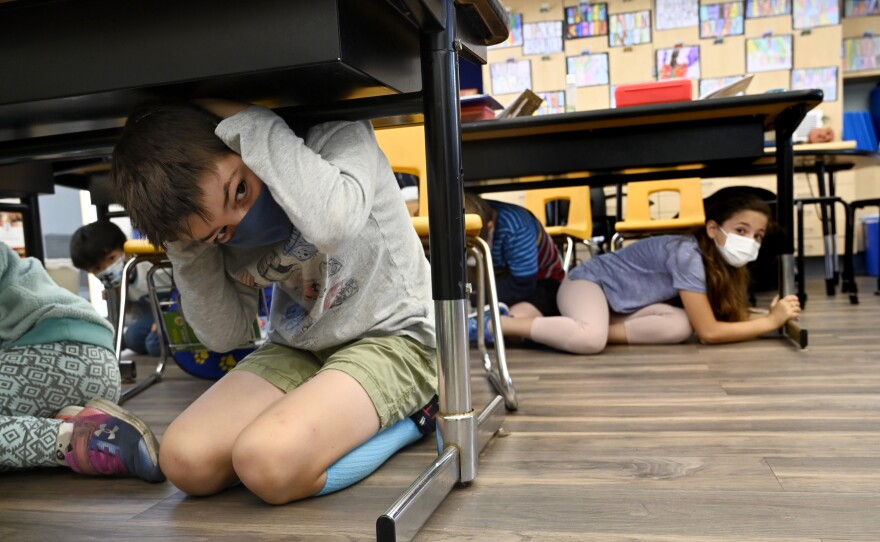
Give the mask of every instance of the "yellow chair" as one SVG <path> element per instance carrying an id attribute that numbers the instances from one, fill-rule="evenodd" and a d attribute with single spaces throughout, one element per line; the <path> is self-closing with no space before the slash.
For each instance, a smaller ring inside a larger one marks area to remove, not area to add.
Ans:
<path id="1" fill-rule="evenodd" d="M 151 309 L 159 336 L 160 354 L 156 369 L 149 377 L 132 387 L 125 390 L 120 399 L 120 404 L 136 395 L 160 380 L 170 353 L 166 338 L 163 332 L 162 318 L 158 294 L 153 276 L 160 269 L 171 269 L 171 264 L 162 248 L 153 245 L 145 239 L 128 240 L 124 245 L 124 253 L 128 258 L 124 266 L 118 296 L 119 300 L 118 307 L 117 323 L 115 331 L 115 351 L 124 380 L 134 380 L 137 375 L 135 362 L 131 360 L 122 360 L 122 339 L 127 301 L 127 290 L 126 286 L 129 282 L 130 270 L 137 266 L 140 262 L 149 261 L 152 265 L 147 275 L 147 282 Z"/>
<path id="2" fill-rule="evenodd" d="M 666 233 L 679 233 L 705 224 L 705 215 L 703 203 L 701 178 L 687 178 L 686 179 L 634 182 L 628 182 L 625 220 L 615 223 L 616 232 L 612 238 L 611 247 L 613 251 L 619 250 L 625 239 L 637 238 Z M 680 206 L 678 216 L 674 218 L 662 219 L 652 219 L 650 209 L 650 196 L 660 192 L 678 192 L 680 200 Z"/>
<path id="3" fill-rule="evenodd" d="M 428 220 L 426 159 L 424 130 L 422 126 L 401 127 L 376 130 L 377 140 L 395 172 L 416 175 L 419 179 L 419 207 L 418 216 L 411 217 L 412 224 L 423 243 L 427 247 L 430 233 Z M 481 217 L 476 214 L 466 214 L 464 218 L 468 254 L 474 258 L 476 265 L 477 322 L 484 322 L 486 305 L 494 329 L 500 329 L 500 315 L 490 247 L 479 235 L 483 225 Z M 488 380 L 502 397 L 508 410 L 517 410 L 518 404 L 515 389 L 507 367 L 503 335 L 495 332 L 494 357 L 489 354 L 485 338 L 485 326 L 479 326 L 477 337 L 477 347 L 480 352 Z"/>
<path id="4" fill-rule="evenodd" d="M 578 239 L 587 245 L 592 255 L 595 251 L 596 246 L 592 239 L 593 226 L 590 195 L 590 188 L 586 186 L 575 186 L 571 187 L 527 190 L 525 194 L 525 206 L 544 226 L 546 230 L 558 243 L 562 241 L 565 245 L 563 260 L 564 270 L 568 271 L 572 265 L 574 256 L 574 239 Z M 563 226 L 547 226 L 547 205 L 558 201 L 569 201 L 567 223 Z"/>

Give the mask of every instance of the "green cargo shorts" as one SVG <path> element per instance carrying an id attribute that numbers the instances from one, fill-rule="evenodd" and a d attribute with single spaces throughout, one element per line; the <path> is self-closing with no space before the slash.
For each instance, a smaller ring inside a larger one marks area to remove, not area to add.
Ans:
<path id="1" fill-rule="evenodd" d="M 345 372 L 359 382 L 371 399 L 379 416 L 382 430 L 414 413 L 427 404 L 433 395 L 437 393 L 437 367 L 436 350 L 425 346 L 412 338 L 399 336 L 387 336 L 360 339 L 340 346 L 318 351 L 307 351 L 272 343 L 266 343 L 239 362 L 233 370 L 249 371 L 265 379 L 286 393 L 290 392 L 321 371 L 333 369 Z"/>

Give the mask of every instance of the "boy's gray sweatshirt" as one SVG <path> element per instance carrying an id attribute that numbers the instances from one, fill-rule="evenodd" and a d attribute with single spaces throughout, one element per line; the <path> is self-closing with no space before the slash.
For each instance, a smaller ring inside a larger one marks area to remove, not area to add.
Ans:
<path id="1" fill-rule="evenodd" d="M 429 265 L 411 222 L 397 182 L 368 122 L 328 122 L 309 129 L 304 141 L 269 109 L 252 106 L 222 121 L 214 131 L 264 183 L 295 227 L 289 239 L 274 246 L 249 250 L 185 240 L 168 244 L 167 250 L 181 294 L 183 313 L 201 341 L 213 351 L 226 352 L 246 341 L 258 308 L 258 288 L 274 283 L 269 338 L 272 342 L 306 350 L 320 350 L 365 337 L 396 335 L 408 336 L 430 347 L 435 347 L 434 318 Z"/>

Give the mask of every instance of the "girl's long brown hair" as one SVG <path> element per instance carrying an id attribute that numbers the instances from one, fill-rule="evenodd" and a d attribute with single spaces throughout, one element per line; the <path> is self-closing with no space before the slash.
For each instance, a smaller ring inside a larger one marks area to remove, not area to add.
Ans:
<path id="1" fill-rule="evenodd" d="M 706 273 L 707 296 L 715 316 L 719 321 L 734 322 L 748 320 L 748 290 L 750 282 L 750 273 L 746 266 L 738 268 L 728 265 L 721 255 L 714 240 L 709 237 L 704 226 L 694 232 L 701 251 Z M 733 215 L 739 212 L 749 210 L 761 213 L 771 219 L 770 206 L 755 194 L 741 193 L 714 201 L 706 209 L 706 220 L 712 220 L 720 226 Z"/>

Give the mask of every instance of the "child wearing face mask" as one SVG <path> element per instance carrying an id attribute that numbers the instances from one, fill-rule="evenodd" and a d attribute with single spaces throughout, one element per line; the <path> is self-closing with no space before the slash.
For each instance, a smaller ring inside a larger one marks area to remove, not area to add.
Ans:
<path id="1" fill-rule="evenodd" d="M 88 224 L 76 230 L 71 238 L 70 245 L 71 260 L 75 267 L 92 274 L 103 284 L 106 291 L 121 287 L 122 274 L 126 259 L 124 251 L 126 236 L 116 224 L 105 220 Z M 137 354 L 158 357 L 160 353 L 160 344 L 148 296 L 147 274 L 152 264 L 145 261 L 129 271 L 127 296 L 130 301 L 127 306 L 123 336 L 123 347 L 132 350 Z M 154 275 L 154 281 L 159 292 L 164 295 L 172 289 L 172 282 L 170 272 L 160 269 Z"/>
<path id="2" fill-rule="evenodd" d="M 745 266 L 756 258 L 770 219 L 769 206 L 752 194 L 741 194 L 715 202 L 706 209 L 707 223 L 691 234 L 655 236 L 636 242 L 615 253 L 605 254 L 584 262 L 571 271 L 559 290 L 557 300 L 561 316 L 548 318 L 501 318 L 504 336 L 522 337 L 561 350 L 578 354 L 600 353 L 607 344 L 670 344 L 686 341 L 695 332 L 702 343 L 725 343 L 752 339 L 777 329 L 801 313 L 796 295 L 774 300 L 767 316 L 751 317 L 748 302 L 749 273 Z"/>
<path id="3" fill-rule="evenodd" d="M 184 315 L 202 343 L 214 352 L 233 349 L 249 336 L 261 289 L 273 285 L 267 342 L 240 362 L 175 419 L 164 434 L 160 456 L 163 470 L 173 484 L 190 495 L 211 495 L 239 482 L 268 503 L 277 504 L 337 491 L 367 476 L 399 449 L 433 431 L 436 410 L 437 366 L 429 265 L 387 158 L 380 150 L 369 122 L 332 121 L 294 130 L 270 109 L 220 100 L 149 105 L 131 114 L 114 150 L 111 177 L 116 198 L 127 210 L 133 224 L 155 245 L 164 246 L 171 261 Z"/>

